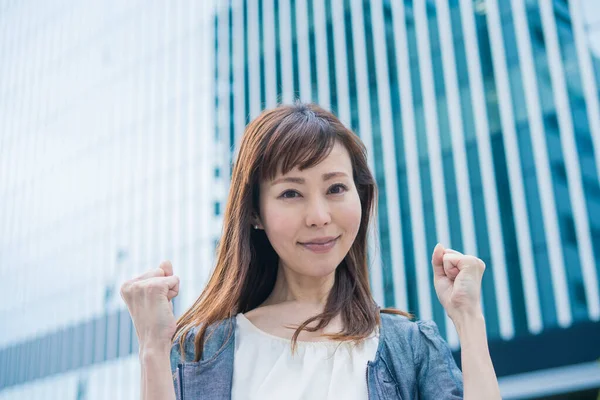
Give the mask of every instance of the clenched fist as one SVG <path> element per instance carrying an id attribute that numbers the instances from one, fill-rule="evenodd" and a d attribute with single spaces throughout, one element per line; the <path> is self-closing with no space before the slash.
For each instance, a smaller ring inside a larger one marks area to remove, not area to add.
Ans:
<path id="1" fill-rule="evenodd" d="M 171 345 L 171 339 L 176 329 L 176 319 L 173 312 L 173 306 L 171 300 L 179 294 L 179 277 L 173 275 L 173 267 L 169 261 L 165 261 L 157 268 L 149 271 L 124 283 L 121 287 L 120 293 L 127 306 L 135 327 L 140 348 L 154 348 L 168 350 Z"/>
<path id="2" fill-rule="evenodd" d="M 481 289 L 482 279 L 485 269 L 485 263 L 480 259 L 474 256 L 469 255 L 465 255 L 457 251 L 447 248 L 440 244 L 437 244 L 432 255 L 432 263 L 434 270 L 434 286 L 440 302 L 452 320 L 464 314 L 477 315 L 481 314 Z"/>

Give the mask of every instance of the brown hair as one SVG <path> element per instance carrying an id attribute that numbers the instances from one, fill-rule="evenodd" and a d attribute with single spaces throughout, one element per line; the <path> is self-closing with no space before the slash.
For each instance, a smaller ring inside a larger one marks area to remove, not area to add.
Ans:
<path id="1" fill-rule="evenodd" d="M 327 157 L 336 141 L 345 146 L 351 158 L 354 182 L 361 202 L 361 223 L 356 237 L 348 253 L 335 271 L 335 282 L 328 296 L 323 312 L 303 322 L 296 330 L 292 339 L 293 350 L 301 330 L 314 332 L 324 327 L 340 312 L 344 327 L 342 333 L 325 335 L 334 340 L 358 340 L 366 338 L 380 322 L 379 311 L 370 291 L 367 261 L 367 237 L 370 218 L 375 215 L 377 190 L 376 183 L 368 167 L 365 147 L 356 134 L 349 130 L 331 113 L 313 104 L 283 105 L 263 112 L 246 127 L 232 173 L 230 188 L 224 216 L 222 237 L 217 249 L 216 265 L 207 285 L 197 300 L 178 320 L 174 338 L 181 334 L 179 343 L 182 350 L 188 332 L 195 326 L 200 326 L 195 339 L 195 361 L 200 361 L 207 327 L 214 323 L 258 307 L 270 295 L 275 283 L 279 259 L 264 231 L 251 229 L 252 217 L 259 214 L 259 183 L 263 180 L 273 180 L 279 170 L 284 175 L 297 166 L 300 170 L 314 166 Z M 404 311 L 388 308 L 380 311 L 413 317 Z M 307 327 L 312 321 L 319 321 L 315 327 Z"/>

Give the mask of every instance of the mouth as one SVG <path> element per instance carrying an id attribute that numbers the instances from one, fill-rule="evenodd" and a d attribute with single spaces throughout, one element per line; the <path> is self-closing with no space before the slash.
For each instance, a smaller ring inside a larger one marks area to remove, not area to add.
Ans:
<path id="1" fill-rule="evenodd" d="M 299 242 L 299 244 L 308 250 L 318 254 L 325 253 L 331 250 L 336 244 L 341 235 L 339 236 L 334 238 L 328 241 L 321 243 L 303 243 Z"/>

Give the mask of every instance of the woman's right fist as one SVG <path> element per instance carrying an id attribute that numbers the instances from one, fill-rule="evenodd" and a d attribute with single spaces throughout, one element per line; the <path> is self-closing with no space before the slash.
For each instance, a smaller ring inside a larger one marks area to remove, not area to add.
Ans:
<path id="1" fill-rule="evenodd" d="M 135 327 L 140 347 L 153 347 L 169 349 L 171 345 L 171 339 L 176 329 L 176 319 L 174 315 L 171 300 L 179 294 L 179 277 L 173 275 L 173 268 L 169 260 L 161 263 L 159 267 L 123 283 L 120 293 L 127 306 Z"/>

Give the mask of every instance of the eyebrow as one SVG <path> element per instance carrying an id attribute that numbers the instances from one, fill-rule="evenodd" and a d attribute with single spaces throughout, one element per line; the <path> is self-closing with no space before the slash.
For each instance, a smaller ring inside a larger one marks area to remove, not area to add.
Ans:
<path id="1" fill-rule="evenodd" d="M 286 182 L 293 183 L 302 184 L 306 183 L 304 178 L 296 177 L 283 177 L 285 178 L 280 178 L 276 180 L 271 183 L 271 187 L 277 184 Z M 322 175 L 323 181 L 326 181 L 331 179 L 335 177 L 348 176 L 346 173 L 342 172 L 330 172 Z"/>

